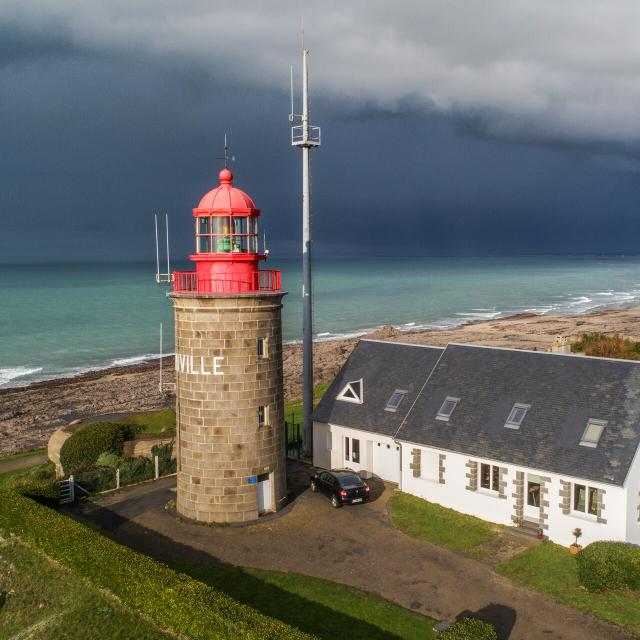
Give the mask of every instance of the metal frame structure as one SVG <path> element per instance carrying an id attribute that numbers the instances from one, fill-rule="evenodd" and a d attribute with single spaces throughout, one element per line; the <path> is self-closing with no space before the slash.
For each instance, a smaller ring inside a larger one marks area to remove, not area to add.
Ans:
<path id="1" fill-rule="evenodd" d="M 291 69 L 291 112 L 288 119 L 292 122 L 297 118 L 301 123 L 292 126 L 291 137 L 291 145 L 302 149 L 302 212 L 303 224 L 302 243 L 303 265 L 303 286 L 302 290 L 303 310 L 303 451 L 305 455 L 312 455 L 313 440 L 311 415 L 313 410 L 313 338 L 312 315 L 312 278 L 311 255 L 312 251 L 311 230 L 311 204 L 310 149 L 321 145 L 320 127 L 309 125 L 309 114 L 308 51 L 304 47 L 304 32 L 302 32 L 302 114 L 295 114 L 293 106 L 293 69 Z"/>

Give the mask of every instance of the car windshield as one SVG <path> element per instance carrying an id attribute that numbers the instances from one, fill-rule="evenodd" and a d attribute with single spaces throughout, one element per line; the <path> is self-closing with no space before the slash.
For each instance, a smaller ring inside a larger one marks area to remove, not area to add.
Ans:
<path id="1" fill-rule="evenodd" d="M 339 474 L 338 478 L 340 485 L 344 487 L 361 486 L 363 482 L 361 478 L 355 474 L 347 473 Z"/>

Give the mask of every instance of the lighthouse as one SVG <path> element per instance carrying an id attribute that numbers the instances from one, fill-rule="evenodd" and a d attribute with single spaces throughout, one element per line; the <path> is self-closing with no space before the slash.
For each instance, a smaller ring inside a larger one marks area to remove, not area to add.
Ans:
<path id="1" fill-rule="evenodd" d="M 260 263 L 266 259 L 265 251 L 259 252 L 258 221 L 261 213 L 248 194 L 233 185 L 233 173 L 226 166 L 219 172 L 219 185 L 204 195 L 193 212 L 195 228 L 195 253 L 188 258 L 195 263 L 195 271 L 173 273 L 173 289 L 168 295 L 174 306 L 178 469 L 176 507 L 179 514 L 198 521 L 224 523 L 250 521 L 283 506 L 286 496 L 281 309 L 284 294 L 279 271 L 259 269 Z"/>

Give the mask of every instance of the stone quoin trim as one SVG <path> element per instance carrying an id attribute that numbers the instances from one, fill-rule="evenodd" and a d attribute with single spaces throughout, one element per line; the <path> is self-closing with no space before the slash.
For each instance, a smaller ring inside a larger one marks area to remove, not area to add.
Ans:
<path id="1" fill-rule="evenodd" d="M 467 484 L 466 489 L 472 491 L 477 491 L 478 485 L 478 465 L 477 461 L 469 460 L 465 465 L 470 471 L 465 475 L 468 480 Z"/>
<path id="2" fill-rule="evenodd" d="M 603 489 L 597 489 L 596 499 L 597 501 L 597 522 L 601 524 L 607 524 L 607 519 L 602 516 L 605 507 L 604 502 L 604 495 L 607 491 Z"/>
<path id="3" fill-rule="evenodd" d="M 569 515 L 571 511 L 571 483 L 567 481 L 560 480 L 561 486 L 559 493 L 561 500 L 559 505 L 564 515 Z"/>
<path id="4" fill-rule="evenodd" d="M 540 477 L 540 499 L 539 522 L 539 528 L 546 530 L 550 527 L 546 521 L 548 519 L 548 511 L 550 504 L 548 497 L 549 491 L 548 485 L 551 483 L 551 478 L 547 477 Z"/>
<path id="5" fill-rule="evenodd" d="M 441 484 L 445 484 L 445 470 L 446 470 L 445 466 L 446 454 L 439 453 L 439 477 L 438 482 Z"/>
<path id="6" fill-rule="evenodd" d="M 501 499 L 507 499 L 506 490 L 507 485 L 506 476 L 508 472 L 507 468 L 503 467 L 499 467 L 498 497 Z"/>
<path id="7" fill-rule="evenodd" d="M 524 472 L 520 471 L 516 471 L 515 477 L 513 481 L 514 487 L 514 493 L 512 493 L 512 498 L 514 499 L 512 521 L 516 526 L 520 526 L 522 524 L 524 517 Z"/>
<path id="8" fill-rule="evenodd" d="M 413 473 L 413 478 L 419 478 L 421 474 L 421 450 L 418 448 L 414 448 L 411 452 L 412 457 L 412 461 L 409 466 Z"/>

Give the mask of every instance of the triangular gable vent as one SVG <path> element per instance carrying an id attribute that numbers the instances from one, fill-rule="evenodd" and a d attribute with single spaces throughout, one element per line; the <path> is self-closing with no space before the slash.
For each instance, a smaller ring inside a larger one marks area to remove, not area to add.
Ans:
<path id="1" fill-rule="evenodd" d="M 345 386 L 337 397 L 338 400 L 360 404 L 363 404 L 363 379 L 350 382 Z"/>

